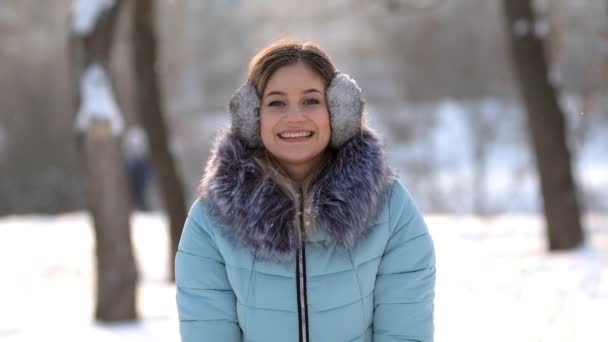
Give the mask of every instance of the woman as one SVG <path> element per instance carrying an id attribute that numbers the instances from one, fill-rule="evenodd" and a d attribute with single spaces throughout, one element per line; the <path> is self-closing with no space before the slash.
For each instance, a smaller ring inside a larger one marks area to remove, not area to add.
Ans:
<path id="1" fill-rule="evenodd" d="M 185 342 L 204 341 L 282 341 L 432 341 L 435 274 L 434 246 L 422 217 L 405 189 L 388 166 L 379 139 L 366 125 L 360 89 L 350 77 L 338 71 L 326 53 L 313 44 L 280 40 L 261 50 L 252 60 L 249 67 L 249 80 L 235 92 L 230 102 L 231 128 L 218 137 L 200 185 L 200 197 L 191 207 L 180 242 L 175 267 L 181 339 Z"/>

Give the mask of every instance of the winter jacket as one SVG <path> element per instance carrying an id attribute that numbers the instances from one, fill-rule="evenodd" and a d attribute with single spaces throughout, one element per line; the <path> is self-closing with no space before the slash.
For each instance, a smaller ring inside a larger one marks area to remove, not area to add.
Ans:
<path id="1" fill-rule="evenodd" d="M 433 243 L 423 219 L 407 191 L 387 165 L 381 145 L 373 132 L 365 129 L 337 151 L 335 162 L 315 183 L 306 198 L 299 197 L 294 201 L 256 167 L 251 151 L 237 138 L 228 132 L 220 137 L 209 160 L 201 188 L 201 197 L 192 205 L 186 221 L 175 261 L 176 292 L 182 342 L 216 341 L 221 342 L 290 342 L 303 341 L 322 342 L 371 341 L 378 342 L 401 341 L 433 341 L 435 258 Z M 299 239 L 298 229 L 312 224 L 316 228 L 313 235 Z"/>

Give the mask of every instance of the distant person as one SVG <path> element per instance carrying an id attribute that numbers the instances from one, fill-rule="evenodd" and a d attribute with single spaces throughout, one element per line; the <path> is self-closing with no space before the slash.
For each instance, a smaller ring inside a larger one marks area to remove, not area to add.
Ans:
<path id="1" fill-rule="evenodd" d="M 147 135 L 141 127 L 135 126 L 128 129 L 124 138 L 124 145 L 129 186 L 132 202 L 135 209 L 144 211 L 151 210 L 147 199 L 147 190 L 152 174 L 152 168 L 149 156 L 149 149 Z"/>
<path id="2" fill-rule="evenodd" d="M 262 341 L 267 342 L 434 341 L 435 251 L 426 224 L 408 192 L 388 165 L 380 138 L 367 126 L 360 89 L 352 78 L 336 69 L 325 51 L 310 43 L 279 41 L 261 50 L 250 63 L 248 81 L 237 90 L 230 101 L 231 127 L 217 139 L 200 185 L 200 197 L 192 206 L 185 224 L 175 262 L 175 275 L 181 338 L 182 342 L 215 341 L 227 342 Z"/>

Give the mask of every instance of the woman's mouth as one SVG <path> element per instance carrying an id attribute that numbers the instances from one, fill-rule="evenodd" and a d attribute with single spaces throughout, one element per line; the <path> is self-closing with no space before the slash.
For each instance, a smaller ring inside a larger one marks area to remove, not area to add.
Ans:
<path id="1" fill-rule="evenodd" d="M 278 134 L 278 137 L 282 140 L 290 142 L 300 142 L 309 140 L 314 134 L 315 133 L 311 131 L 307 131 L 303 130 L 304 131 L 297 131 L 283 132 Z"/>

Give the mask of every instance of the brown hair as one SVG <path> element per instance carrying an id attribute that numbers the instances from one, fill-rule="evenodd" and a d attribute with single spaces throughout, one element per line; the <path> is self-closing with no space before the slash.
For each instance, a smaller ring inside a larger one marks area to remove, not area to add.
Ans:
<path id="1" fill-rule="evenodd" d="M 255 87 L 259 96 L 262 96 L 263 92 L 270 77 L 281 67 L 299 62 L 302 62 L 306 64 L 319 74 L 324 81 L 327 87 L 336 72 L 336 68 L 328 54 L 316 45 L 310 42 L 300 42 L 290 39 L 281 39 L 270 44 L 259 51 L 250 61 L 249 66 L 248 76 Z"/>
<path id="2" fill-rule="evenodd" d="M 249 80 L 253 83 L 260 97 L 262 96 L 268 81 L 274 73 L 281 67 L 299 62 L 305 63 L 320 75 L 327 88 L 337 69 L 328 54 L 316 45 L 310 42 L 300 42 L 289 39 L 281 39 L 270 44 L 259 51 L 252 59 L 249 65 Z M 292 180 L 271 153 L 262 147 L 256 152 L 255 161 L 263 172 L 271 176 L 280 188 L 299 206 L 297 185 Z M 308 206 L 310 200 L 307 195 L 314 181 L 332 164 L 336 154 L 329 146 L 323 153 L 320 165 L 301 185 Z M 311 236 L 314 232 L 314 223 L 309 226 L 300 228 L 306 234 Z M 305 207 L 300 209 L 304 215 L 308 215 L 304 211 Z"/>

